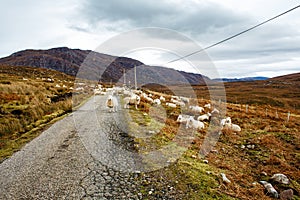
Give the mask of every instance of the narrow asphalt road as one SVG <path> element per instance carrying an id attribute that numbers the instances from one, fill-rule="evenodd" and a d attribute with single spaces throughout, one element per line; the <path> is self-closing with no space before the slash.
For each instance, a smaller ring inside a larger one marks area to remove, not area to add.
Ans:
<path id="1" fill-rule="evenodd" d="M 144 173 L 138 154 L 135 153 L 134 144 L 132 138 L 126 135 L 127 127 L 126 118 L 123 109 L 119 108 L 119 112 L 115 113 L 109 113 L 104 104 L 107 96 L 95 96 L 76 111 L 54 124 L 40 135 L 11 157 L 0 164 L 0 199 L 182 199 L 183 195 L 180 191 L 176 190 L 174 185 L 167 180 L 162 179 L 163 170 L 154 172 Z"/>

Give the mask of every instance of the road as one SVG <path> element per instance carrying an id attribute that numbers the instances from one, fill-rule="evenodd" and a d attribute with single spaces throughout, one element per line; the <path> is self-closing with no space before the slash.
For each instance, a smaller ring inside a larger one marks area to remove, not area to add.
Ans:
<path id="1" fill-rule="evenodd" d="M 57 122 L 35 139 L 10 158 L 4 161 L 0 165 L 0 199 L 182 199 L 182 192 L 176 190 L 174 184 L 162 178 L 163 170 L 158 170 L 154 172 L 143 172 L 143 165 L 141 160 L 135 152 L 134 145 L 132 138 L 126 135 L 127 127 L 126 118 L 123 109 L 119 108 L 119 112 L 115 113 L 109 113 L 104 104 L 107 96 L 95 96 L 81 107 L 63 119 Z"/>

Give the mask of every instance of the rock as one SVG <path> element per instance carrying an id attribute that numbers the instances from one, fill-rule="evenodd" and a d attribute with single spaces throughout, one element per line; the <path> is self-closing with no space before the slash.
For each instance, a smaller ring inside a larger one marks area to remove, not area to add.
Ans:
<path id="1" fill-rule="evenodd" d="M 222 176 L 223 183 L 224 182 L 228 184 L 232 182 L 226 177 L 227 176 L 223 173 L 219 174 Z"/>
<path id="2" fill-rule="evenodd" d="M 192 158 L 196 159 L 198 157 L 195 155 L 191 155 Z"/>
<path id="3" fill-rule="evenodd" d="M 263 171 L 262 173 L 261 171 L 261 175 L 266 176 L 267 176 L 267 173 Z"/>
<path id="4" fill-rule="evenodd" d="M 218 154 L 218 150 L 211 150 L 212 153 L 214 153 Z"/>
<path id="5" fill-rule="evenodd" d="M 259 181 L 265 188 L 266 189 L 268 194 L 270 194 L 274 197 L 277 198 L 279 197 L 278 193 L 273 186 L 269 183 L 265 181 Z"/>
<path id="6" fill-rule="evenodd" d="M 283 200 L 291 200 L 293 197 L 293 190 L 291 189 L 287 189 L 289 190 L 285 190 L 280 193 L 280 199 Z"/>
<path id="7" fill-rule="evenodd" d="M 270 178 L 277 182 L 283 184 L 289 184 L 289 180 L 286 175 L 278 173 L 276 174 L 275 174 Z"/>

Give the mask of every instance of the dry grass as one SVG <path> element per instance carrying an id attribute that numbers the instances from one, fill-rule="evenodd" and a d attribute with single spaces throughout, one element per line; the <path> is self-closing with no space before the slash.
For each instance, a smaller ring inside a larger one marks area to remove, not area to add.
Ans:
<path id="1" fill-rule="evenodd" d="M 12 153 L 20 149 L 20 147 L 37 136 L 40 129 L 53 120 L 71 111 L 73 106 L 72 97 L 72 90 L 69 88 L 73 87 L 74 78 L 52 70 L 37 69 L 28 67 L 20 67 L 0 66 L 0 117 L 0 160 L 1 160 L 13 154 Z M 80 100 L 82 100 L 83 95 L 78 95 Z M 48 81 L 48 77 L 54 80 L 55 81 Z"/>
<path id="2" fill-rule="evenodd" d="M 251 83 L 230 83 L 226 84 L 226 92 L 228 103 L 226 104 L 227 110 L 226 115 L 232 117 L 232 122 L 241 126 L 242 130 L 239 134 L 229 131 L 223 131 L 223 133 L 214 147 L 216 151 L 209 153 L 204 159 L 210 161 L 208 165 L 203 166 L 202 160 L 191 155 L 198 155 L 206 135 L 208 131 L 198 131 L 196 138 L 185 155 L 183 155 L 171 170 L 170 174 L 166 175 L 168 179 L 180 182 L 176 185 L 187 193 L 190 199 L 199 199 L 203 193 L 211 194 L 202 198 L 209 199 L 224 199 L 228 198 L 247 199 L 273 199 L 266 194 L 262 185 L 258 183 L 261 180 L 270 181 L 278 192 L 291 188 L 294 190 L 294 199 L 300 199 L 300 133 L 299 128 L 300 122 L 299 108 L 298 106 L 300 101 L 298 87 L 291 90 L 290 85 L 295 85 L 295 83 L 287 84 L 280 86 L 278 82 L 274 82 L 268 86 L 266 82 L 253 82 Z M 180 110 L 168 110 L 168 122 L 162 130 L 156 137 L 161 139 L 163 135 L 172 135 L 173 137 L 163 137 L 163 139 L 167 138 L 166 145 L 174 136 L 174 132 L 178 133 L 175 121 Z M 193 104 L 203 105 L 209 102 L 208 98 L 209 94 L 206 87 L 202 86 L 194 86 L 196 92 L 198 96 L 198 101 L 194 100 Z M 282 173 L 288 176 L 292 183 L 287 186 L 273 182 L 270 178 L 274 173 Z M 231 184 L 225 184 L 221 181 L 220 172 L 224 172 L 231 181 Z M 150 89 L 157 89 L 161 92 L 172 95 L 171 89 L 155 87 Z M 289 111 L 291 113 L 289 121 L 286 120 Z M 248 147 L 246 145 L 254 145 L 254 149 Z M 248 104 L 248 108 L 246 113 L 246 104 Z M 266 177 L 262 172 L 268 173 Z M 212 171 L 208 176 L 207 171 Z M 181 174 L 176 176 L 173 174 Z"/>

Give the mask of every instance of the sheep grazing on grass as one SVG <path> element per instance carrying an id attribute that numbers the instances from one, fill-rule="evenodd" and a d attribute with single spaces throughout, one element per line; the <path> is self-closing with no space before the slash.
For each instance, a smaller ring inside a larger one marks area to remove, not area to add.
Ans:
<path id="1" fill-rule="evenodd" d="M 187 122 L 190 117 L 189 115 L 182 115 L 180 114 L 177 119 L 176 122 L 183 123 L 187 123 Z"/>
<path id="2" fill-rule="evenodd" d="M 210 113 L 206 113 L 208 114 L 201 115 L 196 119 L 199 121 L 209 121 L 209 120 L 211 116 L 211 114 Z"/>
<path id="3" fill-rule="evenodd" d="M 196 120 L 195 120 L 191 115 L 187 121 L 186 125 L 186 129 L 190 128 L 195 129 L 204 129 L 205 127 L 203 122 Z"/>
<path id="4" fill-rule="evenodd" d="M 118 104 L 117 98 L 111 95 L 109 95 L 107 101 L 106 100 L 106 105 L 109 109 L 109 112 L 117 112 Z"/>
<path id="5" fill-rule="evenodd" d="M 178 106 L 176 104 L 172 103 L 168 103 L 170 102 L 166 103 L 166 106 L 173 108 L 176 108 Z"/>
<path id="6" fill-rule="evenodd" d="M 204 110 L 204 108 L 199 106 L 190 106 L 189 108 L 191 111 L 192 112 L 195 114 L 199 114 L 203 112 Z"/>
<path id="7" fill-rule="evenodd" d="M 240 132 L 241 131 L 241 127 L 239 125 L 230 123 L 225 123 L 225 124 L 224 128 L 230 130 L 234 132 Z"/>
<path id="8" fill-rule="evenodd" d="M 185 97 L 180 97 L 181 101 L 185 103 L 185 104 L 189 104 L 189 98 Z"/>
<path id="9" fill-rule="evenodd" d="M 278 193 L 273 186 L 269 183 L 265 181 L 259 181 L 265 188 L 269 194 L 271 194 L 273 197 L 278 198 L 279 198 L 279 194 Z"/>
<path id="10" fill-rule="evenodd" d="M 133 94 L 129 97 L 125 97 L 124 100 L 124 106 L 125 110 L 127 107 L 129 110 L 129 106 L 130 104 L 135 105 L 135 109 L 137 110 L 138 109 L 137 106 L 138 105 L 140 104 L 140 97 L 137 95 Z"/>
<path id="11" fill-rule="evenodd" d="M 204 108 L 211 109 L 211 104 L 209 103 L 207 104 L 206 105 L 205 103 Z"/>
<path id="12" fill-rule="evenodd" d="M 145 97 L 145 99 L 146 99 L 148 103 L 153 104 L 154 102 L 154 100 L 150 97 Z"/>
<path id="13" fill-rule="evenodd" d="M 161 100 L 159 99 L 154 99 L 153 103 L 157 105 L 161 105 Z"/>
<path id="14" fill-rule="evenodd" d="M 160 95 L 160 100 L 161 102 L 165 102 L 166 101 L 165 97 L 161 96 Z"/>
<path id="15" fill-rule="evenodd" d="M 231 124 L 231 119 L 232 118 L 228 117 L 223 119 L 220 121 L 220 124 L 222 127 L 226 125 L 224 124 Z"/>

